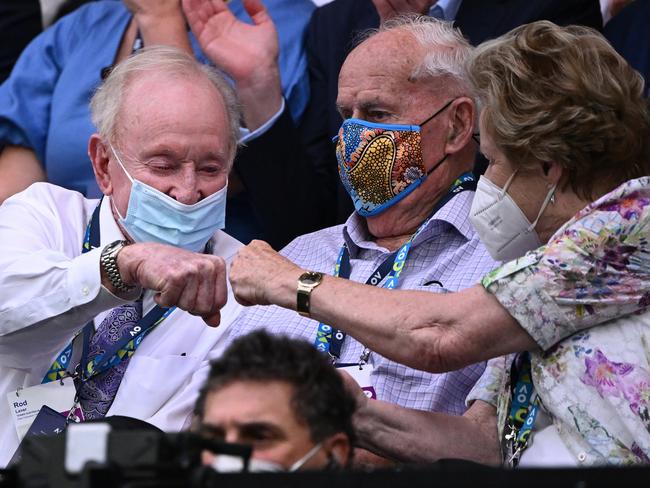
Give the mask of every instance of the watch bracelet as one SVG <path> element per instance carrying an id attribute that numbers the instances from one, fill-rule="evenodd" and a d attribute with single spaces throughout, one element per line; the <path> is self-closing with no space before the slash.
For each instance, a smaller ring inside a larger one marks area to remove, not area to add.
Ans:
<path id="1" fill-rule="evenodd" d="M 108 245 L 102 252 L 100 259 L 101 266 L 105 271 L 111 283 L 115 289 L 121 292 L 128 292 L 136 288 L 136 286 L 125 283 L 122 279 L 117 264 L 117 252 L 113 256 L 114 249 L 110 249 L 110 251 L 106 251 L 107 248 L 112 248 L 117 245 L 118 242 L 122 244 L 122 245 L 118 252 L 126 245 L 126 241 L 121 241 L 117 241 Z"/>

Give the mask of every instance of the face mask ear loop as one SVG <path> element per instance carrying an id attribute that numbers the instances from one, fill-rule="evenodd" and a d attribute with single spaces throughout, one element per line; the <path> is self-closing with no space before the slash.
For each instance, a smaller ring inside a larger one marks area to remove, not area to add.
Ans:
<path id="1" fill-rule="evenodd" d="M 124 172 L 127 177 L 130 181 L 131 183 L 135 182 L 133 178 L 127 171 L 116 151 L 111 143 L 109 143 L 109 146 L 119 165 Z"/>
<path id="2" fill-rule="evenodd" d="M 515 177 L 518 171 L 518 167 L 517 170 L 516 168 L 510 177 L 509 177 L 504 186 L 501 190 L 501 194 L 500 199 L 501 199 L 506 195 L 507 191 Z"/>
<path id="3" fill-rule="evenodd" d="M 442 159 L 439 160 L 431 169 L 426 172 L 426 176 L 428 176 L 436 169 L 448 158 L 449 154 L 445 154 Z"/>
<path id="4" fill-rule="evenodd" d="M 291 465 L 287 472 L 293 472 L 297 471 L 317 453 L 322 447 L 322 442 L 320 442 L 311 449 L 301 458 Z"/>
<path id="5" fill-rule="evenodd" d="M 132 184 L 134 183 L 134 179 L 131 176 L 126 170 L 122 162 L 112 144 L 109 141 L 109 146 L 116 160 L 123 171 Z M 116 212 L 120 218 L 120 219 L 125 220 L 125 218 L 119 211 L 111 196 L 111 204 L 113 208 Z"/>
<path id="6" fill-rule="evenodd" d="M 125 219 L 125 217 L 121 214 L 116 205 L 115 205 L 113 200 L 111 196 L 110 202 L 112 207 L 118 215 L 121 220 L 124 221 Z"/>
<path id="7" fill-rule="evenodd" d="M 457 98 L 454 98 L 450 100 L 440 109 L 421 123 L 419 125 L 420 127 L 424 125 L 433 119 L 442 112 L 450 106 L 456 99 Z"/>
<path id="8" fill-rule="evenodd" d="M 556 183 L 550 190 L 547 194 L 540 209 L 536 218 L 527 229 L 529 233 L 535 228 L 538 222 L 549 203 L 554 197 L 555 192 L 557 185 Z"/>

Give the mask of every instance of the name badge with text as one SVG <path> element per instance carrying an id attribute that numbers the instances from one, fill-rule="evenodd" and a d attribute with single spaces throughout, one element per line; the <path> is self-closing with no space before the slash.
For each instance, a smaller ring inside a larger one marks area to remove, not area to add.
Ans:
<path id="1" fill-rule="evenodd" d="M 41 409 L 45 405 L 57 412 L 67 417 L 68 413 L 75 403 L 75 388 L 73 379 L 69 377 L 51 382 L 9 392 L 6 396 L 18 437 L 22 440 Z M 79 418 L 83 418 L 81 410 L 78 406 L 74 414 Z"/>

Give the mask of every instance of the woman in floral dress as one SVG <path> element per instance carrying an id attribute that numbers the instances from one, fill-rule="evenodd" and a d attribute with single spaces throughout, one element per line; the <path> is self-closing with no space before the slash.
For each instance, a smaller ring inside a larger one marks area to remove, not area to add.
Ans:
<path id="1" fill-rule="evenodd" d="M 376 352 L 406 365 L 433 372 L 447 371 L 490 358 L 487 370 L 468 398 L 469 409 L 462 418 L 410 410 L 360 396 L 355 422 L 361 446 L 385 456 L 413 462 L 457 457 L 481 462 L 529 465 L 585 465 L 650 463 L 650 114 L 642 80 L 596 31 L 576 26 L 564 28 L 537 21 L 478 47 L 468 71 L 480 101 L 481 150 L 491 163 L 479 182 L 470 218 L 493 256 L 506 263 L 483 278 L 481 284 L 459 293 L 441 294 L 380 289 L 326 276 L 310 295 L 310 317 L 350 334 Z M 255 242 L 240 253 L 230 273 L 236 295 L 242 303 L 274 304 L 296 308 L 296 280 L 304 271 L 278 255 L 263 243 Z"/>

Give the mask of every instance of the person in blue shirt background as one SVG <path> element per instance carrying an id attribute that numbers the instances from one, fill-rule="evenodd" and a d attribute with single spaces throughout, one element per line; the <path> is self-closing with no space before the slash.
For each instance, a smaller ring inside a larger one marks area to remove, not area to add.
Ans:
<path id="1" fill-rule="evenodd" d="M 10 76 L 0 87 L 0 202 L 36 181 L 47 181 L 79 192 L 92 199 L 100 194 L 88 162 L 86 141 L 95 130 L 90 120 L 88 102 L 94 90 L 100 82 L 103 69 L 126 57 L 137 48 L 136 37 L 140 38 L 143 45 L 160 44 L 172 45 L 193 53 L 198 59 L 207 63 L 193 35 L 188 32 L 179 0 L 127 0 L 90 2 L 57 22 L 40 35 L 23 51 Z M 278 27 L 280 47 L 279 61 L 283 93 L 293 117 L 298 120 L 309 96 L 306 62 L 301 40 L 314 4 L 309 0 L 266 0 L 268 11 Z M 239 19 L 251 22 L 241 0 L 233 0 L 228 6 Z M 244 225 L 242 239 L 255 232 L 254 227 Z M 247 213 L 245 208 L 233 206 L 233 210 Z M 242 215 L 240 220 L 247 221 L 248 215 Z M 230 221 L 236 224 L 237 214 Z"/>

